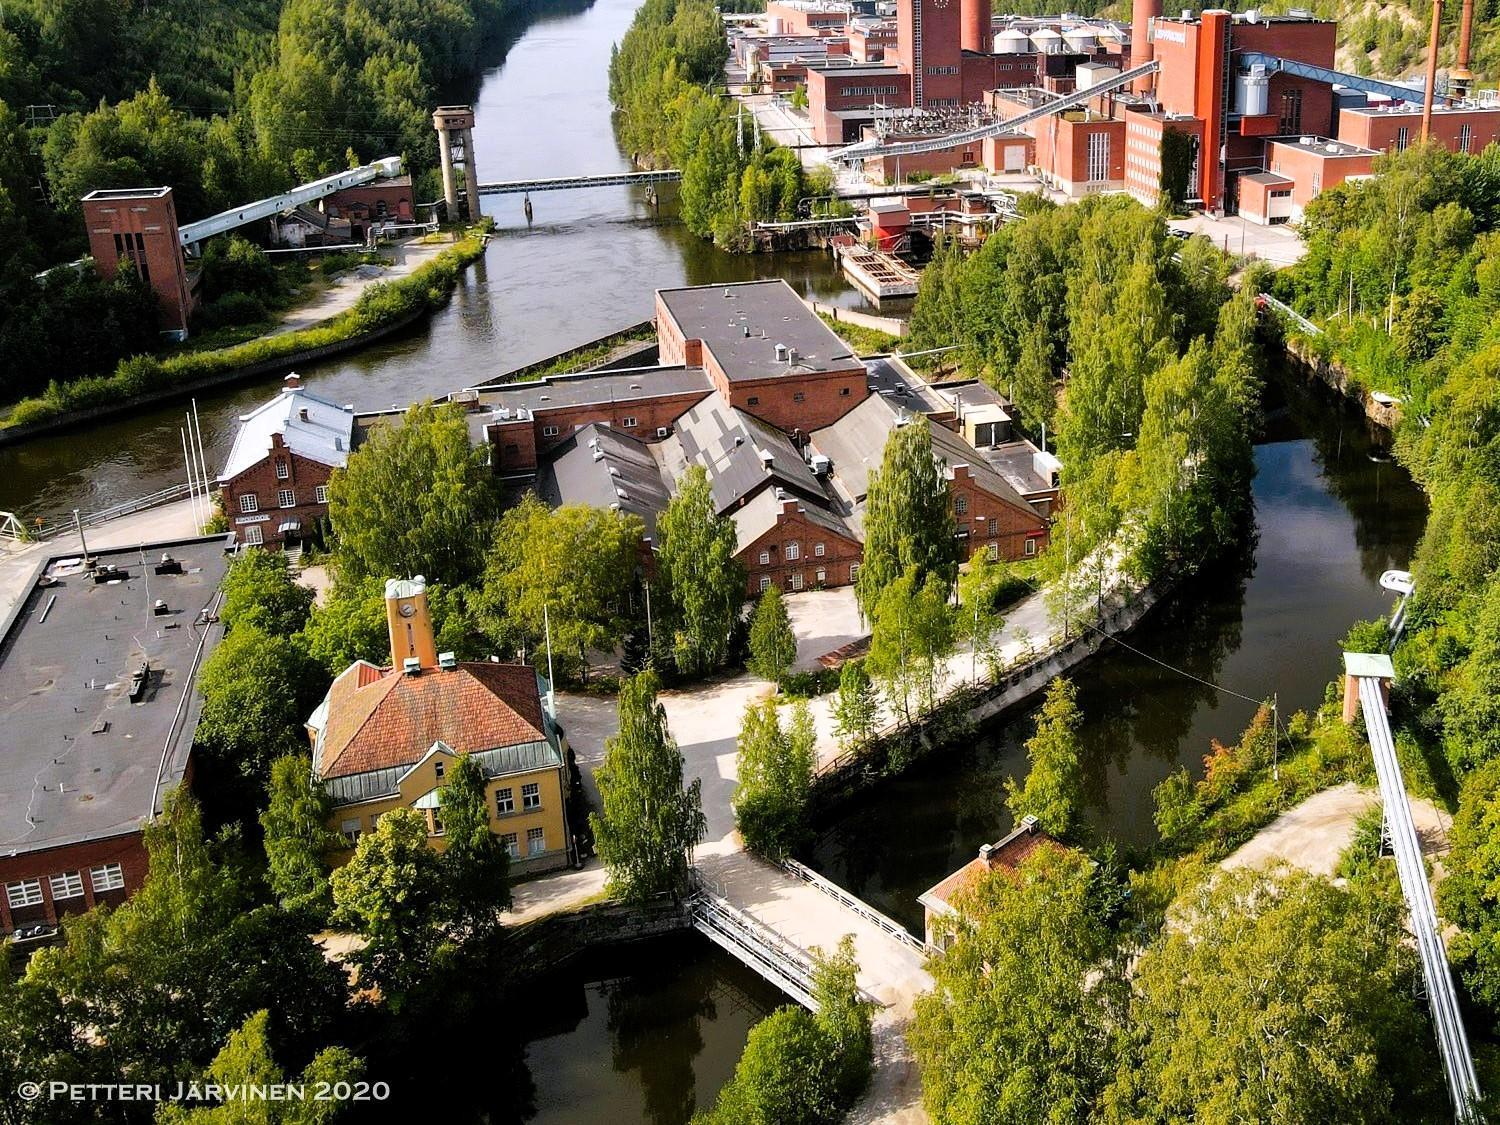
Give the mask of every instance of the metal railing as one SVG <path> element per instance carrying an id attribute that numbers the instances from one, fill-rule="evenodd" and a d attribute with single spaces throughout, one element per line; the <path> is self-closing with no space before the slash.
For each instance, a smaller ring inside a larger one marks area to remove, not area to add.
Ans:
<path id="1" fill-rule="evenodd" d="M 790 874 L 809 884 L 835 900 L 842 906 L 921 955 L 925 956 L 926 948 L 923 942 L 912 935 L 906 928 L 809 868 L 793 859 L 787 858 L 780 861 L 779 865 Z"/>
<path id="2" fill-rule="evenodd" d="M 517 194 L 558 190 L 579 189 L 604 186 L 650 184 L 681 181 L 682 171 L 677 169 L 658 169 L 642 171 L 568 176 L 538 179 L 480 183 L 477 189 L 479 195 Z"/>
<path id="3" fill-rule="evenodd" d="M 735 958 L 751 968 L 809 1010 L 816 1011 L 817 1007 L 812 995 L 812 960 L 808 954 L 732 904 L 695 872 L 694 883 L 697 888 L 685 903 L 694 927 Z"/>
<path id="4" fill-rule="evenodd" d="M 1258 295 L 1265 304 L 1286 318 L 1311 335 L 1322 335 L 1322 329 L 1305 317 L 1269 293 L 1262 292 Z"/>
<path id="5" fill-rule="evenodd" d="M 1420 959 L 1443 1069 L 1457 1121 L 1478 1121 L 1479 1087 L 1426 872 L 1386 712 L 1380 678 L 1362 675 L 1357 678 L 1359 697 L 1377 774 L 1385 822 Z"/>
<path id="6" fill-rule="evenodd" d="M 124 501 L 92 513 L 80 515 L 78 522 L 85 527 L 91 527 L 130 514 L 185 498 L 189 496 L 189 484 L 183 482 L 147 495 Z M 56 524 L 42 526 L 31 530 L 32 537 L 39 540 L 50 539 L 74 530 L 75 524 L 70 519 Z"/>

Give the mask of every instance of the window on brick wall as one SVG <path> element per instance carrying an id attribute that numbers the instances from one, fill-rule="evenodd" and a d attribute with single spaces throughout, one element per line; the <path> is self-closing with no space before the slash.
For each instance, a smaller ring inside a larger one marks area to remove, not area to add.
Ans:
<path id="1" fill-rule="evenodd" d="M 257 524 L 245 527 L 245 544 L 254 546 L 263 544 L 263 532 L 261 526 Z"/>
<path id="2" fill-rule="evenodd" d="M 816 543 L 814 549 L 814 556 L 820 558 L 824 557 L 826 552 L 826 545 L 823 543 Z"/>
<path id="3" fill-rule="evenodd" d="M 317 485 L 315 488 L 315 499 L 318 504 L 327 504 L 328 500 L 328 490 L 326 485 Z"/>
<path id="4" fill-rule="evenodd" d="M 98 865 L 90 869 L 90 879 L 93 890 L 97 893 L 124 888 L 124 879 L 121 865 L 117 863 Z"/>
<path id="5" fill-rule="evenodd" d="M 800 558 L 800 543 L 793 542 L 786 545 L 785 554 L 786 561 L 795 561 Z"/>
<path id="6" fill-rule="evenodd" d="M 82 876 L 79 871 L 56 874 L 50 877 L 50 882 L 52 898 L 56 901 L 80 897 L 84 894 Z"/>
<path id="7" fill-rule="evenodd" d="M 239 505 L 241 513 L 252 513 L 258 511 L 258 496 L 253 493 L 240 494 L 239 501 Z"/>
<path id="8" fill-rule="evenodd" d="M 31 879 L 7 883 L 6 890 L 8 906 L 13 909 L 41 904 L 43 898 L 40 879 Z"/>
<path id="9" fill-rule="evenodd" d="M 278 506 L 284 508 L 294 507 L 296 503 L 295 490 L 287 489 L 278 490 Z"/>
<path id="10" fill-rule="evenodd" d="M 997 543 L 989 543 L 987 549 L 987 556 L 990 561 L 997 561 L 999 557 L 999 548 Z"/>
<path id="11" fill-rule="evenodd" d="M 555 437 L 559 435 L 561 429 L 556 425 L 545 425 L 542 429 L 542 436 L 545 438 Z"/>
<path id="12" fill-rule="evenodd" d="M 769 576 L 761 575 L 759 581 L 759 589 L 762 593 L 770 588 L 771 580 Z"/>
<path id="13" fill-rule="evenodd" d="M 1037 547 L 1037 540 L 1028 537 L 1025 542 L 1024 552 L 1026 556 L 1035 556 Z"/>
<path id="14" fill-rule="evenodd" d="M 275 472 L 277 479 L 289 479 L 289 466 L 287 462 L 279 459 L 275 464 Z"/>

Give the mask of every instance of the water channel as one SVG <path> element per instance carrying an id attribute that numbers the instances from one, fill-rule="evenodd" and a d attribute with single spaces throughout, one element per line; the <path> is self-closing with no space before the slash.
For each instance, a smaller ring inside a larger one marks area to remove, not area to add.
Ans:
<path id="1" fill-rule="evenodd" d="M 1210 681 L 1254 699 L 1278 696 L 1283 716 L 1316 706 L 1339 667 L 1339 643 L 1352 623 L 1388 612 L 1392 598 L 1376 582 L 1383 569 L 1408 566 L 1427 515 L 1425 500 L 1408 475 L 1373 442 L 1364 418 L 1279 370 L 1266 388 L 1266 426 L 1256 447 L 1255 537 L 1248 549 L 1211 567 L 1154 611 L 1126 641 L 1137 653 L 1113 644 L 1076 674 L 1083 725 L 1090 823 L 1100 833 L 1131 847 L 1153 841 L 1151 789 L 1181 764 L 1199 773 L 1212 739 L 1233 743 L 1254 712 L 1254 706 L 1197 681 Z M 1032 716 L 1008 715 L 984 728 L 973 744 L 941 754 L 846 806 L 821 830 L 806 859 L 823 873 L 920 934 L 923 914 L 916 897 L 1013 827 L 1003 801 L 1004 779 L 1026 775 L 1025 741 L 1033 730 Z"/>
<path id="2" fill-rule="evenodd" d="M 850 307 L 868 307 L 821 251 L 739 256 L 718 252 L 674 222 L 671 198 L 654 211 L 641 188 L 612 187 L 534 196 L 534 224 L 526 223 L 520 196 L 485 197 L 482 205 L 500 227 L 485 256 L 465 276 L 451 302 L 422 327 L 359 353 L 302 369 L 305 385 L 333 401 L 373 409 L 447 393 L 649 318 L 656 288 L 781 277 L 805 294 Z M 530 17 L 494 47 L 494 62 L 472 89 L 448 94 L 476 105 L 476 164 L 485 181 L 628 170 L 629 162 L 613 135 L 606 88 L 610 47 L 622 37 L 640 0 L 565 0 L 560 8 L 541 0 L 545 13 Z M 53 518 L 77 507 L 88 512 L 168 486 L 184 479 L 179 434 L 184 405 L 172 404 L 0 450 L 0 509 Z M 204 393 L 197 401 L 208 460 L 216 466 L 227 452 L 238 415 L 275 393 L 279 378 Z"/>
<path id="3" fill-rule="evenodd" d="M 1256 541 L 1239 562 L 1224 562 L 1177 593 L 1129 639 L 1142 653 L 1255 698 L 1278 692 L 1284 711 L 1313 706 L 1336 669 L 1337 642 L 1353 620 L 1382 613 L 1389 603 L 1374 581 L 1382 569 L 1407 564 L 1426 515 L 1423 499 L 1400 468 L 1380 458 L 1361 420 L 1290 380 L 1276 380 L 1268 393 L 1266 431 L 1257 447 Z M 332 400 L 374 408 L 447 392 L 648 317 L 654 288 L 782 275 L 802 292 L 854 307 L 863 304 L 818 252 L 732 258 L 706 247 L 630 188 L 539 195 L 530 226 L 514 196 L 485 200 L 500 231 L 448 305 L 425 326 L 363 353 L 302 371 L 308 384 Z M 503 1046 L 498 1078 L 509 1084 L 515 1074 L 523 1096 L 463 1106 L 453 1118 L 681 1122 L 707 1103 L 732 1071 L 750 1025 L 781 999 L 771 988 L 706 943 L 690 940 L 576 969 L 507 1023 L 525 1025 L 520 1039 Z M 938 757 L 847 807 L 822 830 L 807 858 L 854 893 L 919 930 L 916 895 L 1009 828 L 1001 797 L 1004 777 L 1023 772 L 1028 717 L 993 723 L 973 745 Z M 452 93 L 477 105 L 476 156 L 484 180 L 624 169 L 628 165 L 610 130 L 606 86 L 609 46 L 623 34 L 639 0 L 575 2 L 517 27 L 474 90 Z M 1093 822 L 1128 844 L 1150 840 L 1150 789 L 1179 763 L 1196 765 L 1213 738 L 1232 740 L 1250 716 L 1250 707 L 1125 650 L 1113 650 L 1079 673 Z M 180 480 L 179 404 L 0 451 L 0 507 L 33 516 L 99 508 Z M 198 405 L 211 464 L 226 452 L 237 415 L 275 391 L 275 379 L 201 396 Z M 490 1042 L 477 1036 L 444 1036 L 444 1042 Z"/>

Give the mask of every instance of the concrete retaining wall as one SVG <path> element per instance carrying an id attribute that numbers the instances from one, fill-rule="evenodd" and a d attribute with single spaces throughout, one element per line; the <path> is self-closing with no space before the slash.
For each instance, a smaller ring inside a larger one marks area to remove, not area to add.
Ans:
<path id="1" fill-rule="evenodd" d="M 847 309 L 813 300 L 804 300 L 809 308 L 816 313 L 828 316 L 834 320 L 904 338 L 908 331 L 908 322 L 899 318 L 885 317 Z"/>
<path id="2" fill-rule="evenodd" d="M 1384 405 L 1376 401 L 1368 390 L 1355 384 L 1352 377 L 1337 361 L 1325 359 L 1317 355 L 1300 340 L 1286 340 L 1286 352 L 1293 366 L 1307 377 L 1323 384 L 1342 397 L 1359 407 L 1371 423 L 1388 432 L 1393 432 L 1402 417 L 1400 405 Z"/>
<path id="3" fill-rule="evenodd" d="M 691 919 L 682 904 L 661 898 L 644 904 L 629 904 L 613 901 L 590 904 L 568 912 L 550 914 L 508 930 L 503 957 L 508 971 L 514 979 L 523 979 L 561 967 L 574 957 L 594 947 L 635 942 L 692 929 Z"/>

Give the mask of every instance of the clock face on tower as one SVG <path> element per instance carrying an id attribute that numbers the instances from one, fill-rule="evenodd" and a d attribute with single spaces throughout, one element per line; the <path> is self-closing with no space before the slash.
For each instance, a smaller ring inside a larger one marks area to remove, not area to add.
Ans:
<path id="1" fill-rule="evenodd" d="M 415 613 L 415 605 L 409 602 L 402 604 L 399 608 L 399 612 L 402 617 L 412 617 Z"/>

